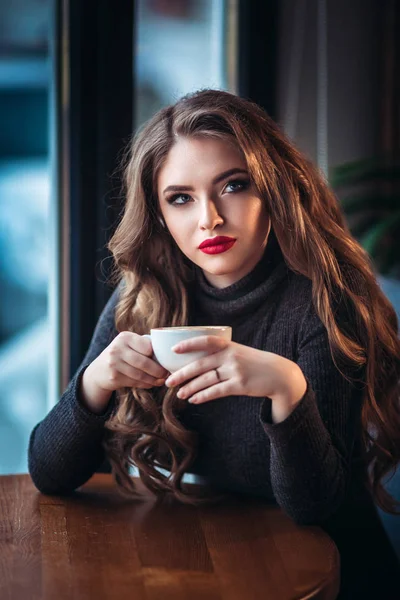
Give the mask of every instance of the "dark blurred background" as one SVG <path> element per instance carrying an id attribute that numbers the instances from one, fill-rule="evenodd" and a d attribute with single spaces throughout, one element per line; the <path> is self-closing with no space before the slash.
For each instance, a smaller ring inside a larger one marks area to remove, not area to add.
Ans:
<path id="1" fill-rule="evenodd" d="M 30 430 L 52 408 L 83 356 L 99 314 L 112 291 L 107 281 L 111 263 L 105 245 L 111 234 L 122 205 L 119 165 L 121 154 L 133 131 L 157 110 L 183 94 L 204 87 L 226 89 L 257 101 L 277 120 L 298 146 L 318 164 L 339 196 L 350 227 L 372 257 L 379 282 L 400 316 L 399 81 L 399 3 L 394 0 L 299 0 L 295 2 L 288 0 L 145 0 L 113 2 L 109 0 L 1 0 L 0 13 L 0 474 L 27 472 L 27 446 Z M 383 515 L 384 524 L 400 556 L 400 519 Z M 387 485 L 400 498 L 399 476 Z"/>

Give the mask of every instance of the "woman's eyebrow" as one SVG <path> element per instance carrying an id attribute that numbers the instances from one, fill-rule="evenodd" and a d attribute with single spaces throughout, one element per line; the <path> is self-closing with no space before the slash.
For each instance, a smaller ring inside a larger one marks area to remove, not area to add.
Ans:
<path id="1" fill-rule="evenodd" d="M 212 180 L 212 184 L 214 185 L 220 182 L 226 178 L 233 175 L 240 174 L 244 174 L 248 175 L 248 170 L 241 168 L 233 168 L 219 174 Z M 185 185 L 171 185 L 164 188 L 163 194 L 170 191 L 174 191 L 178 192 L 185 191 L 194 191 L 193 187 Z"/>

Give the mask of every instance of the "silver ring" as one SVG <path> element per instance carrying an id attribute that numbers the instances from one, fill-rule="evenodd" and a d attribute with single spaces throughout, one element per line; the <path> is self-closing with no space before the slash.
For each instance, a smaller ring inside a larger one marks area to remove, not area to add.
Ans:
<path id="1" fill-rule="evenodd" d="M 218 381 L 220 382 L 221 380 L 220 375 L 217 368 L 214 369 L 214 370 L 217 376 Z"/>

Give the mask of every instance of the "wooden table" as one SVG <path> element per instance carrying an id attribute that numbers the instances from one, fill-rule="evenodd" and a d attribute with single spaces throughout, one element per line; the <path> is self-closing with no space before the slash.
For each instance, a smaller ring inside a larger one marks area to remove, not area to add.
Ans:
<path id="1" fill-rule="evenodd" d="M 37 491 L 28 475 L 1 476 L 0 482 L 0 600 L 200 600 L 319 599 L 330 600 L 337 597 L 339 585 L 339 555 L 333 541 L 318 527 L 298 527 L 276 507 L 269 507 L 260 500 L 235 498 L 219 506 L 197 508 L 180 504 L 174 500 L 157 502 L 149 493 L 144 502 L 134 503 L 118 495 L 115 484 L 109 474 L 97 474 L 85 485 L 70 497 L 44 496 Z"/>

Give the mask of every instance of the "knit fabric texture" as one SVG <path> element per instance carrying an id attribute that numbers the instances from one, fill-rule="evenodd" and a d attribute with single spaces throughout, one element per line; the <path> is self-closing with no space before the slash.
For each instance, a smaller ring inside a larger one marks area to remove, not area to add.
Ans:
<path id="1" fill-rule="evenodd" d="M 212 485 L 230 492 L 262 496 L 269 502 L 277 502 L 297 523 L 320 523 L 334 513 L 348 498 L 356 481 L 361 481 L 366 473 L 360 450 L 362 385 L 347 380 L 353 373 L 341 365 L 341 373 L 333 362 L 326 329 L 317 314 L 312 301 L 312 285 L 309 279 L 289 269 L 276 242 L 271 239 L 262 258 L 253 270 L 239 281 L 221 290 L 211 286 L 200 269 L 196 266 L 194 279 L 189 288 L 191 325 L 231 325 L 234 342 L 283 356 L 299 365 L 307 381 L 306 393 L 294 410 L 283 422 L 274 424 L 271 419 L 271 399 L 264 397 L 230 396 L 198 405 L 187 404 L 179 418 L 186 427 L 199 433 L 199 453 L 190 471 L 206 477 Z M 86 482 L 105 460 L 102 442 L 105 424 L 114 406 L 115 398 L 113 394 L 107 411 L 101 415 L 94 414 L 84 406 L 79 396 L 79 384 L 85 369 L 117 335 L 114 317 L 120 291 L 117 287 L 99 318 L 89 349 L 80 366 L 59 401 L 31 433 L 28 455 L 29 472 L 37 488 L 46 494 L 68 494 Z"/>

